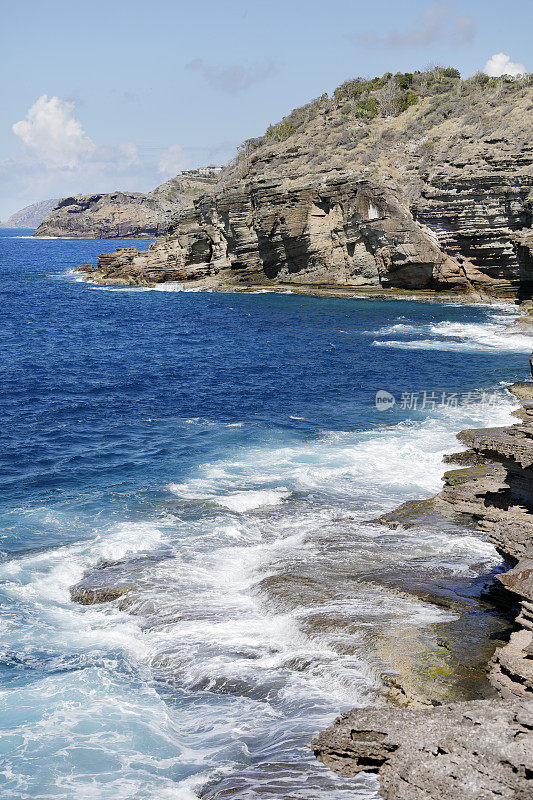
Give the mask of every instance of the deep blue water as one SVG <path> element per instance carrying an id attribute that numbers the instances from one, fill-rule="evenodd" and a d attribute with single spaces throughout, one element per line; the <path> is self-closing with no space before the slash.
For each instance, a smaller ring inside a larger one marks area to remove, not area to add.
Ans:
<path id="1" fill-rule="evenodd" d="M 36 240 L 4 230 L 0 234 L 0 370 L 0 520 L 2 641 L 0 683 L 2 705 L 0 791 L 1 798 L 193 798 L 231 782 L 239 796 L 375 797 L 373 779 L 342 780 L 316 763 L 304 747 L 312 732 L 347 707 L 371 702 L 380 683 L 376 642 L 394 625 L 435 625 L 443 611 L 414 599 L 400 603 L 360 577 L 377 570 L 408 568 L 453 575 L 487 574 L 499 560 L 491 547 L 466 530 L 452 534 L 372 532 L 356 522 L 438 490 L 442 453 L 457 449 L 453 433 L 466 426 L 507 422 L 512 405 L 502 384 L 526 377 L 529 340 L 506 332 L 513 309 L 272 294 L 201 293 L 96 287 L 77 280 L 70 269 L 95 259 L 102 250 L 149 243 L 82 240 Z M 69 588 L 101 561 L 119 561 L 118 570 L 127 568 L 128 602 L 85 607 L 71 602 Z M 391 392 L 397 404 L 385 412 L 375 408 L 376 391 Z M 317 633 L 309 621 L 318 613 L 333 622 Z M 348 530 L 336 521 L 346 515 L 355 521 Z M 310 579 L 298 588 L 303 569 Z"/>

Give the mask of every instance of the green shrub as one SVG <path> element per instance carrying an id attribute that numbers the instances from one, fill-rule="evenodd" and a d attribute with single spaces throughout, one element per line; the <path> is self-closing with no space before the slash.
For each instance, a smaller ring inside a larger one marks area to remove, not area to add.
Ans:
<path id="1" fill-rule="evenodd" d="M 444 68 L 439 68 L 440 74 L 443 78 L 460 79 L 461 76 L 459 71 L 455 68 L 449 67 Z"/>
<path id="2" fill-rule="evenodd" d="M 378 101 L 374 98 L 371 97 L 366 100 L 358 102 L 355 109 L 355 116 L 358 118 L 372 119 L 376 117 L 378 113 Z"/>
<path id="3" fill-rule="evenodd" d="M 407 110 L 410 106 L 414 105 L 419 102 L 420 98 L 413 91 L 409 90 L 404 92 L 399 100 L 398 107 L 397 116 Z"/>
<path id="4" fill-rule="evenodd" d="M 413 77 L 414 77 L 412 73 L 396 73 L 394 77 L 397 84 L 401 89 L 408 89 L 412 85 L 413 81 Z"/>
<path id="5" fill-rule="evenodd" d="M 288 138 L 296 131 L 296 127 L 288 120 L 283 120 L 276 125 L 269 125 L 266 132 L 265 137 L 268 139 L 273 139 L 280 142 Z"/>
<path id="6" fill-rule="evenodd" d="M 481 72 L 465 80 L 461 80 L 460 72 L 456 68 L 447 66 L 433 66 L 423 71 L 388 73 L 369 79 L 358 77 L 346 81 L 336 88 L 331 99 L 325 94 L 292 111 L 277 124 L 269 126 L 264 136 L 250 142 L 250 150 L 260 146 L 269 140 L 283 142 L 302 129 L 317 115 L 327 115 L 326 121 L 336 128 L 351 124 L 349 119 L 371 120 L 377 117 L 398 116 L 416 104 L 424 104 L 420 112 L 425 115 L 425 121 L 418 124 L 425 126 L 436 124 L 452 114 L 464 113 L 465 109 L 477 105 L 501 103 L 504 96 L 532 84 L 533 76 L 491 78 Z"/>
<path id="7" fill-rule="evenodd" d="M 489 82 L 489 77 L 485 72 L 478 71 L 472 76 L 470 80 L 475 84 L 483 86 L 487 85 Z"/>

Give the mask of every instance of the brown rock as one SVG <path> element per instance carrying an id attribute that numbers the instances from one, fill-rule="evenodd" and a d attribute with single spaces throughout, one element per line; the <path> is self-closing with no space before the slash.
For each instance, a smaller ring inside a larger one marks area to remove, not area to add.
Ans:
<path id="1" fill-rule="evenodd" d="M 137 192 L 121 192 L 93 194 L 65 198 L 57 202 L 54 209 L 43 220 L 34 233 L 36 237 L 46 236 L 92 238 L 154 238 L 166 234 L 173 216 L 180 210 L 191 206 L 195 198 L 212 190 L 217 182 L 209 178 L 177 176 L 145 195 Z"/>

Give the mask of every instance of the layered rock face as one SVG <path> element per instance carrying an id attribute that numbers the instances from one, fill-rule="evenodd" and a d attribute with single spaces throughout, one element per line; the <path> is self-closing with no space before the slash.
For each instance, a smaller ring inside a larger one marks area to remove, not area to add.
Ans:
<path id="1" fill-rule="evenodd" d="M 334 770 L 346 775 L 353 775 L 362 770 L 379 772 L 382 796 L 396 800 L 418 800 L 422 798 L 456 798 L 463 800 L 498 797 L 533 798 L 533 383 L 518 383 L 509 388 L 524 403 L 519 415 L 522 422 L 510 427 L 463 431 L 458 437 L 469 449 L 448 459 L 463 464 L 461 469 L 447 472 L 444 477 L 445 486 L 433 503 L 442 512 L 469 514 L 512 567 L 495 577 L 504 589 L 500 597 L 518 615 L 508 644 L 496 650 L 489 668 L 489 679 L 503 699 L 450 704 L 425 711 L 394 709 L 355 710 L 338 718 L 333 725 L 314 737 L 311 745 L 318 758 Z M 522 320 L 521 329 L 532 329 L 532 314 Z"/>
<path id="2" fill-rule="evenodd" d="M 182 213 L 170 229 L 170 235 L 140 254 L 134 248 L 100 256 L 96 272 L 89 271 L 93 278 L 138 283 L 156 283 L 164 281 L 187 281 L 209 278 L 218 286 L 278 283 L 350 286 L 390 286 L 410 288 L 470 288 L 469 280 L 463 267 L 440 249 L 426 229 L 415 221 L 396 193 L 372 183 L 341 178 L 291 189 L 276 181 L 260 181 L 226 189 L 215 197 L 199 200 L 193 209 Z"/>
<path id="3" fill-rule="evenodd" d="M 517 384 L 509 388 L 525 402 L 521 424 L 506 428 L 486 429 L 462 432 L 458 438 L 468 446 L 469 451 L 486 459 L 488 464 L 483 474 L 472 475 L 465 470 L 464 480 L 455 483 L 448 481 L 438 498 L 456 511 L 469 514 L 478 521 L 478 527 L 487 531 L 489 540 L 514 567 L 496 578 L 511 593 L 509 601 L 519 603 L 520 612 L 515 622 L 520 629 L 511 634 L 509 643 L 495 652 L 490 669 L 490 680 L 504 698 L 523 697 L 533 698 L 533 384 Z"/>
<path id="4" fill-rule="evenodd" d="M 533 162 L 530 132 L 533 125 L 533 88 L 529 83 L 493 88 L 456 80 L 441 85 L 397 116 L 386 115 L 367 120 L 354 115 L 354 102 L 344 97 L 322 98 L 295 112 L 261 138 L 244 143 L 238 158 L 224 169 L 219 188 L 211 198 L 201 198 L 174 219 L 167 238 L 143 253 L 103 254 L 92 277 L 100 282 L 151 283 L 166 281 L 201 281 L 210 287 L 299 284 L 303 286 L 373 287 L 377 286 L 512 295 L 533 283 L 532 239 Z"/>
<path id="5" fill-rule="evenodd" d="M 532 218 L 530 207 L 532 184 L 529 178 L 514 177 L 507 183 L 497 168 L 492 175 L 463 176 L 444 172 L 435 174 L 417 202 L 412 206 L 415 218 L 430 227 L 436 234 L 440 247 L 464 263 L 475 283 L 504 289 L 506 284 L 518 286 L 522 283 L 533 283 L 533 263 L 530 250 L 521 244 L 522 238 L 528 234 Z"/>
<path id="6" fill-rule="evenodd" d="M 212 190 L 216 184 L 214 180 L 182 178 L 178 176 L 146 194 L 131 192 L 102 193 L 65 198 L 59 201 L 53 210 L 44 219 L 34 233 L 36 237 L 48 236 L 90 238 L 155 238 L 166 234 L 172 217 L 181 209 L 190 207 L 196 197 Z"/>

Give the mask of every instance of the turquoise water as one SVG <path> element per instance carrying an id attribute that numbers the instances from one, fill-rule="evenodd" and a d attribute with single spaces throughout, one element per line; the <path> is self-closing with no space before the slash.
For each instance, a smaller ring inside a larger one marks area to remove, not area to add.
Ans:
<path id="1" fill-rule="evenodd" d="M 391 530 L 360 524 L 408 499 L 427 496 L 439 490 L 443 454 L 457 449 L 454 433 L 464 427 L 507 423 L 512 406 L 503 384 L 525 377 L 531 340 L 505 331 L 514 309 L 306 297 L 289 294 L 223 294 L 96 287 L 78 280 L 71 268 L 94 260 L 101 250 L 135 243 L 30 239 L 25 232 L 3 231 L 0 238 L 1 306 L 0 551 L 1 653 L 0 794 L 2 798 L 152 799 L 214 797 L 224 789 L 238 797 L 375 798 L 376 784 L 371 775 L 345 781 L 318 764 L 306 746 L 313 733 L 345 709 L 374 702 L 383 669 L 378 643 L 394 625 L 434 626 L 449 619 L 449 613 L 414 597 L 401 599 L 373 578 L 393 573 L 472 578 L 488 574 L 498 563 L 497 553 L 472 531 Z M 115 561 L 116 581 L 127 584 L 128 594 L 110 603 L 85 607 L 71 601 L 70 589 L 88 569 Z M 376 391 L 392 393 L 397 403 L 386 411 L 376 409 Z"/>

